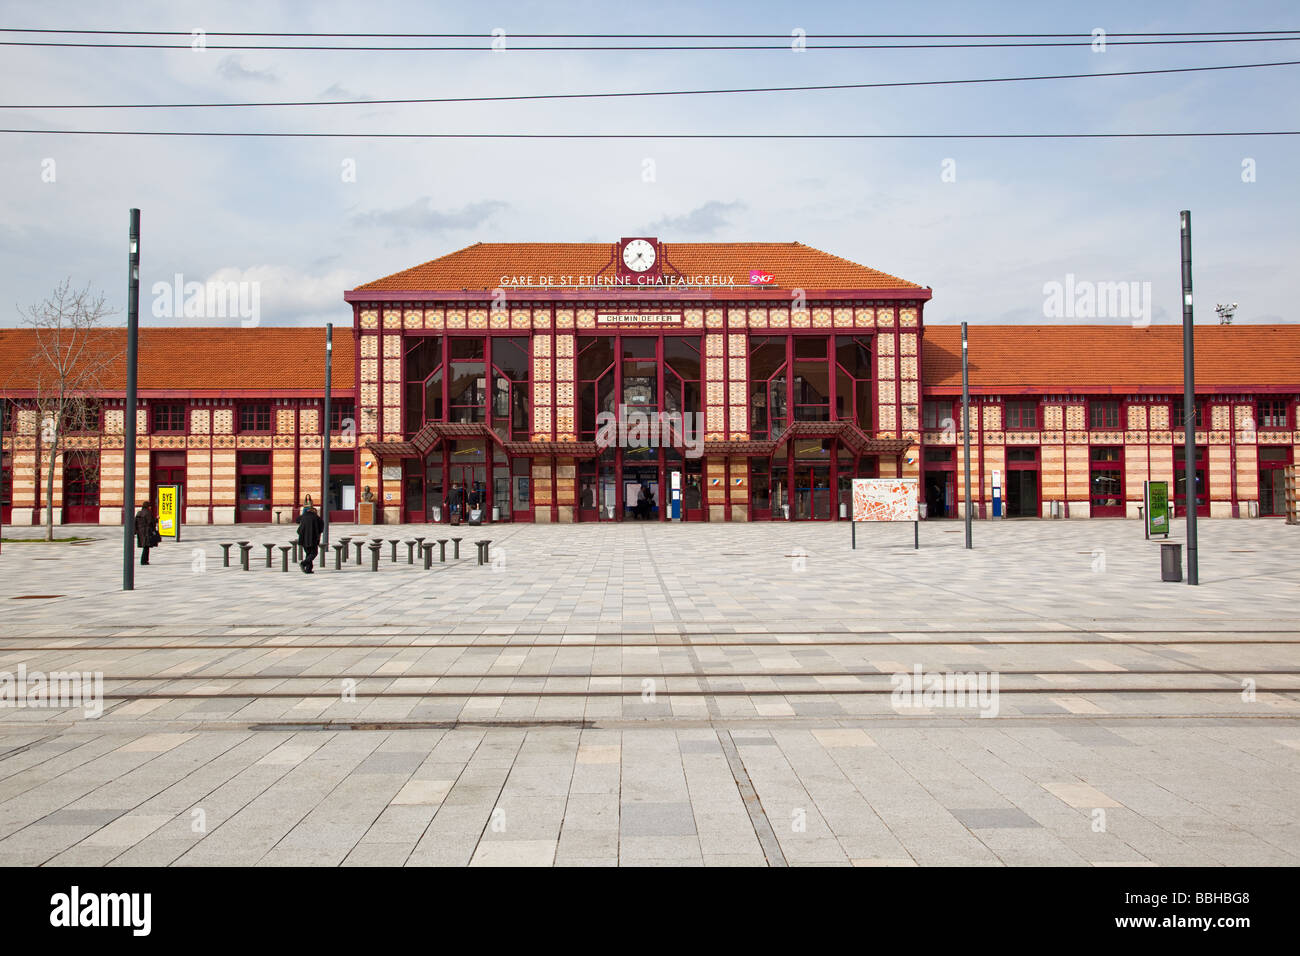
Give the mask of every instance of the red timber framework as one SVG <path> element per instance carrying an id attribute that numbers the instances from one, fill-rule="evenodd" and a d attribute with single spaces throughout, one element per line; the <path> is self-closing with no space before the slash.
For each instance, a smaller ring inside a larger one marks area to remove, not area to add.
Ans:
<path id="1" fill-rule="evenodd" d="M 1180 326 L 1120 327 L 1111 326 L 971 327 L 969 331 L 972 450 L 972 499 L 979 518 L 993 515 L 995 475 L 1005 516 L 1013 517 L 1137 517 L 1146 480 L 1168 481 L 1178 514 L 1182 514 L 1189 471 L 1195 476 L 1199 515 L 1214 517 L 1268 516 L 1282 514 L 1282 469 L 1297 459 L 1297 393 L 1300 389 L 1300 326 L 1213 326 L 1196 327 L 1197 388 L 1195 434 L 1199 458 L 1190 471 L 1183 461 L 1182 332 Z M 923 405 L 924 483 L 930 514 L 962 515 L 965 489 L 962 468 L 960 328 L 930 326 L 925 341 L 926 392 Z"/>
<path id="2" fill-rule="evenodd" d="M 135 489 L 124 495 L 124 329 L 103 329 L 103 347 L 117 358 L 105 374 L 97 405 L 98 428 L 63 434 L 63 451 L 54 464 L 53 522 L 120 524 L 125 506 L 156 498 L 158 484 L 180 485 L 182 523 L 293 522 L 305 495 L 320 496 L 321 479 L 324 331 L 306 328 L 144 328 L 140 333 Z M 32 388 L 34 341 L 31 330 L 0 330 L 0 398 L 3 402 L 4 522 L 23 525 L 41 524 L 45 518 L 48 452 L 37 410 L 39 394 Z M 346 482 L 350 489 L 355 479 L 355 429 L 351 421 L 354 384 L 352 361 L 335 359 L 333 443 L 338 458 L 346 458 Z M 351 521 L 356 515 L 350 510 L 337 516 Z"/>
<path id="3" fill-rule="evenodd" d="M 922 308 L 931 290 L 798 244 L 663 244 L 649 238 L 610 244 L 481 244 L 346 293 L 354 309 L 362 483 L 375 474 L 385 522 L 444 520 L 478 506 L 485 520 L 556 522 L 667 518 L 674 480 L 680 485 L 682 518 L 690 520 L 832 519 L 848 515 L 852 477 L 918 474 Z M 633 260 L 628 243 L 648 245 L 656 267 L 636 276 L 618 264 Z"/>
<path id="4" fill-rule="evenodd" d="M 384 523 L 444 521 L 477 505 L 486 520 L 560 522 L 667 518 L 674 472 L 679 474 L 685 521 L 837 520 L 854 477 L 918 476 L 930 518 L 960 517 L 962 501 L 960 329 L 922 324 L 931 290 L 796 243 L 665 244 L 649 238 L 599 244 L 479 244 L 344 293 L 353 313 L 353 340 L 334 350 L 332 422 L 323 423 L 324 331 L 318 328 L 148 328 L 141 330 L 135 488 L 123 493 L 124 376 L 119 363 L 106 374 L 95 427 L 66 433 L 52 483 L 54 520 L 113 524 L 163 483 L 181 484 L 184 522 L 292 522 L 305 495 L 326 492 L 332 519 L 351 522 L 367 488 Z M 1197 327 L 1197 461 L 1184 467 L 1180 327 L 1054 326 L 970 327 L 972 497 L 979 515 L 1087 517 L 1136 517 L 1146 479 L 1169 481 L 1179 506 L 1189 474 L 1199 490 L 1199 513 L 1216 517 L 1280 515 L 1284 510 L 1284 469 L 1300 457 L 1300 325 Z M 0 329 L 0 407 L 3 433 L 0 514 L 7 524 L 37 524 L 46 505 L 46 452 L 32 384 L 33 332 Z M 332 433 L 328 476 L 321 469 L 322 428 Z M 105 342 L 121 356 L 124 329 L 109 329 Z M 668 431 L 639 430 L 648 417 Z"/>

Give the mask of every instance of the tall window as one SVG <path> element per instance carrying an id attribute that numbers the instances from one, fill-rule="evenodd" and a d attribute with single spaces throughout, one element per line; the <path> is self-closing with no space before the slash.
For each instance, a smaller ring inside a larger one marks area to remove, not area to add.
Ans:
<path id="1" fill-rule="evenodd" d="M 404 406 L 405 428 L 408 435 L 412 435 L 421 429 L 425 421 L 444 421 L 443 390 L 443 340 L 441 336 L 417 336 L 409 343 L 405 355 L 405 399 Z"/>
<path id="2" fill-rule="evenodd" d="M 530 340 L 527 336 L 492 337 L 490 342 L 493 376 L 492 416 L 494 428 L 503 439 L 528 440 L 531 428 L 531 399 L 529 383 L 530 357 Z"/>
<path id="3" fill-rule="evenodd" d="M 869 432 L 873 426 L 873 398 L 871 341 L 870 337 L 838 335 L 835 339 L 836 365 L 836 419 L 853 421 L 863 430 Z"/>
<path id="4" fill-rule="evenodd" d="M 17 414 L 18 409 L 16 403 L 8 399 L 0 399 L 0 433 L 9 434 L 16 430 Z"/>
<path id="5" fill-rule="evenodd" d="M 1038 401 L 1026 400 L 1007 401 L 1005 407 L 1006 429 L 1036 429 L 1038 425 Z"/>
<path id="6" fill-rule="evenodd" d="M 822 336 L 796 336 L 793 340 L 794 368 L 791 393 L 794 421 L 830 421 L 830 381 L 827 357 L 828 339 Z"/>
<path id="7" fill-rule="evenodd" d="M 244 433 L 267 433 L 271 431 L 271 407 L 269 403 L 245 403 L 239 406 L 239 432 Z"/>
<path id="8" fill-rule="evenodd" d="M 1279 398 L 1261 399 L 1258 404 L 1258 427 L 1264 429 L 1283 429 L 1288 427 L 1288 415 L 1287 400 Z"/>
<path id="9" fill-rule="evenodd" d="M 485 421 L 488 389 L 486 375 L 484 338 L 480 336 L 468 337 L 449 337 L 448 348 L 448 420 L 452 422 L 473 423 Z"/>
<path id="10" fill-rule="evenodd" d="M 597 433 L 597 418 L 601 412 L 615 413 L 614 364 L 615 336 L 580 336 L 577 340 L 577 354 L 576 370 L 578 393 L 578 419 L 579 437 L 584 440 L 595 440 Z"/>
<path id="11" fill-rule="evenodd" d="M 751 336 L 749 343 L 750 423 L 752 436 L 757 440 L 779 437 L 785 429 L 788 420 L 787 403 L 787 387 L 786 338 L 782 336 Z"/>
<path id="12" fill-rule="evenodd" d="M 152 431 L 157 432 L 185 432 L 185 408 L 184 404 L 166 403 L 152 405 Z"/>
<path id="13" fill-rule="evenodd" d="M 702 408 L 702 371 L 701 340 L 699 336 L 686 336 L 666 335 L 663 340 L 664 368 L 664 382 L 663 411 L 683 414 L 683 425 L 688 435 L 694 437 L 692 429 Z"/>
<path id="14" fill-rule="evenodd" d="M 1114 399 L 1089 402 L 1089 428 L 1094 429 L 1114 429 L 1119 427 L 1119 402 Z"/>

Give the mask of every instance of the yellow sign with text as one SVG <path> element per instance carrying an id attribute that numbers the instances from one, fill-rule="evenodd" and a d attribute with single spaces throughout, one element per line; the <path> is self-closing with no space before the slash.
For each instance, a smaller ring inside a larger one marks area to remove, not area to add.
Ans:
<path id="1" fill-rule="evenodd" d="M 157 516 L 159 533 L 161 537 L 179 540 L 179 528 L 180 486 L 175 484 L 157 486 Z"/>

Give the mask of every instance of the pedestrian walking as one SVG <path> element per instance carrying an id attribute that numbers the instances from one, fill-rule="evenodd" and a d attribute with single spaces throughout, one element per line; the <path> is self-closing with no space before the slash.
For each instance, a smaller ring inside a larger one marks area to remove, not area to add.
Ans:
<path id="1" fill-rule="evenodd" d="M 151 503 L 147 500 L 141 504 L 134 518 L 134 529 L 137 545 L 141 550 L 140 565 L 149 565 L 149 550 L 161 542 L 157 518 L 153 511 Z"/>
<path id="2" fill-rule="evenodd" d="M 299 566 L 303 572 L 309 574 L 313 573 L 313 565 L 318 553 L 320 541 L 323 531 L 323 521 L 321 517 L 314 509 L 310 494 L 306 499 L 298 523 L 298 543 L 302 547 L 304 557 Z"/>

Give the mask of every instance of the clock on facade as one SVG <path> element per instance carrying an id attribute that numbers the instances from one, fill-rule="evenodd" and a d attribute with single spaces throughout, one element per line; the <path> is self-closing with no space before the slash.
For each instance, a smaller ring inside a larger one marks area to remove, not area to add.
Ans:
<path id="1" fill-rule="evenodd" d="M 629 240 L 624 243 L 622 249 L 622 258 L 624 266 L 630 271 L 640 273 L 650 270 L 655 264 L 657 257 L 657 250 L 655 244 L 650 240 L 638 238 Z"/>

